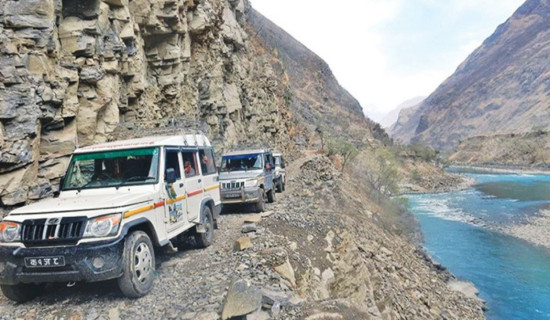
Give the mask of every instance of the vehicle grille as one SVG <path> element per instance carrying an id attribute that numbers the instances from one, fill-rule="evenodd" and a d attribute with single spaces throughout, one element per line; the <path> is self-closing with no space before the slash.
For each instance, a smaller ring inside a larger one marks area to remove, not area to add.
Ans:
<path id="1" fill-rule="evenodd" d="M 222 183 L 222 189 L 230 190 L 239 189 L 243 187 L 244 187 L 244 181 L 240 182 L 236 182 L 232 181 L 233 182 Z"/>
<path id="2" fill-rule="evenodd" d="M 23 222 L 22 229 L 22 241 L 25 245 L 30 246 L 74 244 L 82 238 L 86 222 L 86 217 L 70 217 L 68 218 L 38 219 L 27 220 Z"/>

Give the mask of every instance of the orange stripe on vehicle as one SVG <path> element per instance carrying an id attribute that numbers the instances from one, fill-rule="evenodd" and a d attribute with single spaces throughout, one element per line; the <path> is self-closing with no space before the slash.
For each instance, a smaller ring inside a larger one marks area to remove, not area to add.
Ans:
<path id="1" fill-rule="evenodd" d="M 127 218 L 137 214 L 142 213 L 147 211 L 152 210 L 155 208 L 155 205 L 149 205 L 143 207 L 128 211 L 124 214 L 124 218 Z"/>
<path id="2" fill-rule="evenodd" d="M 219 188 L 219 184 L 215 184 L 217 185 L 213 185 L 208 187 L 204 189 L 205 192 L 213 190 Z"/>
<path id="3" fill-rule="evenodd" d="M 166 204 L 170 204 L 174 203 L 178 201 L 184 200 L 187 197 L 184 195 L 180 196 L 179 196 L 173 199 L 170 199 L 166 200 Z"/>
<path id="4" fill-rule="evenodd" d="M 149 205 L 132 210 L 128 211 L 124 214 L 124 218 L 128 218 L 135 215 L 163 206 L 165 203 L 165 201 L 161 201 L 150 205 Z"/>
<path id="5" fill-rule="evenodd" d="M 188 197 L 190 197 L 203 193 L 203 190 L 201 189 L 194 191 L 190 193 L 188 193 Z"/>

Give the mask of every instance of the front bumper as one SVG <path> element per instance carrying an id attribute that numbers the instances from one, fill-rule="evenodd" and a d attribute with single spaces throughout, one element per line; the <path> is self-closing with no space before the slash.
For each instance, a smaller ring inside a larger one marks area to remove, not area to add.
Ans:
<path id="1" fill-rule="evenodd" d="M 255 203 L 259 202 L 260 198 L 259 188 L 255 187 L 256 188 L 243 188 L 236 190 L 227 190 L 222 189 L 220 193 L 221 199 L 222 204 L 228 204 L 251 203 Z"/>
<path id="2" fill-rule="evenodd" d="M 43 247 L 19 248 L 0 246 L 0 285 L 14 285 L 20 283 L 72 282 L 82 281 L 91 282 L 106 280 L 120 277 L 122 273 L 122 258 L 124 242 L 122 237 L 114 241 L 80 245 L 67 247 Z M 65 266 L 60 267 L 34 268 L 25 267 L 25 257 L 53 257 L 55 256 L 63 256 L 65 260 Z"/>

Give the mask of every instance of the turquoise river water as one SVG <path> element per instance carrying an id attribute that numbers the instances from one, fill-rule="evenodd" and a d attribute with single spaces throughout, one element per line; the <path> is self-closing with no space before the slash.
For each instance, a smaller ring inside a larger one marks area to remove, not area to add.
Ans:
<path id="1" fill-rule="evenodd" d="M 542 208 L 550 208 L 550 175 L 503 175 L 467 173 L 477 180 L 477 184 L 468 190 L 438 194 L 408 195 L 410 208 L 419 221 L 424 238 L 424 247 L 433 258 L 445 266 L 460 279 L 472 281 L 480 291 L 480 297 L 486 301 L 489 309 L 486 313 L 487 319 L 550 319 L 550 250 L 526 242 L 491 230 L 491 228 L 521 221 L 535 214 Z"/>

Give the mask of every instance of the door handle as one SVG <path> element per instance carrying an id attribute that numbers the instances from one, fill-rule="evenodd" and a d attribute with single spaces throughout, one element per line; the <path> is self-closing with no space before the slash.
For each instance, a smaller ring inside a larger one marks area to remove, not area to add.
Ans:
<path id="1" fill-rule="evenodd" d="M 181 189 L 184 185 L 184 183 L 180 183 L 179 186 Z"/>

